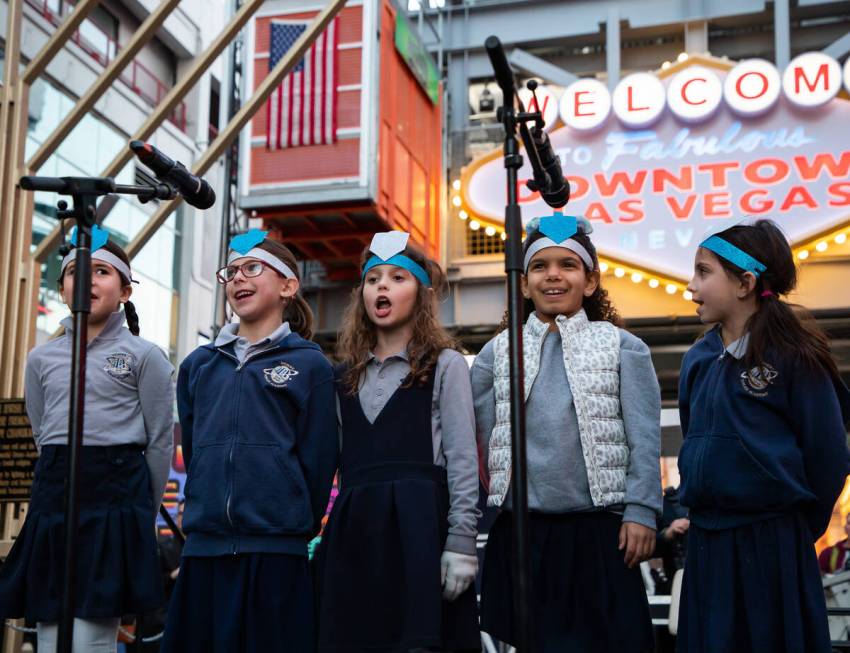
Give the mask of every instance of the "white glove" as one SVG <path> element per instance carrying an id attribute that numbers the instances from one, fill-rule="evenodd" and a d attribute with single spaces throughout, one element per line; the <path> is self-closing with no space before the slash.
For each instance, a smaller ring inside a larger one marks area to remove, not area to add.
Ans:
<path id="1" fill-rule="evenodd" d="M 449 551 L 443 551 L 441 558 L 441 582 L 443 589 L 443 598 L 448 601 L 454 601 L 474 582 L 478 569 L 478 556 L 457 553 Z"/>

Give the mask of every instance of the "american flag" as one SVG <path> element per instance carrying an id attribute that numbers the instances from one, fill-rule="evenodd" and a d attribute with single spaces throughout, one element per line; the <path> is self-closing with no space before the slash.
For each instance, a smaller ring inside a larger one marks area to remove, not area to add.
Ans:
<path id="1" fill-rule="evenodd" d="M 267 104 L 267 131 L 266 144 L 269 149 L 278 149 L 306 145 L 324 145 L 336 142 L 336 59 L 338 27 L 338 19 L 334 19 L 317 39 L 270 97 Z M 273 21 L 270 26 L 269 70 L 273 69 L 307 28 L 308 23 L 299 21 Z"/>

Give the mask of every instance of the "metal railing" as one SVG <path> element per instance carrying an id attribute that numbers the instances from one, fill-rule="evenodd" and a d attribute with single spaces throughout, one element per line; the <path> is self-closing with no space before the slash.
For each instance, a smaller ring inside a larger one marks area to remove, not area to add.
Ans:
<path id="1" fill-rule="evenodd" d="M 86 19 L 70 39 L 74 43 L 102 66 L 108 65 L 116 56 L 121 45 L 93 21 Z M 121 74 L 119 78 L 125 85 L 152 107 L 156 107 L 160 101 L 171 89 L 138 60 L 134 59 Z M 60 3 L 56 0 L 24 0 L 49 22 L 57 28 L 67 14 L 59 11 Z M 186 131 L 187 115 L 185 102 L 181 102 L 167 119 L 182 131 Z M 61 6 L 67 6 L 71 4 L 66 0 Z"/>

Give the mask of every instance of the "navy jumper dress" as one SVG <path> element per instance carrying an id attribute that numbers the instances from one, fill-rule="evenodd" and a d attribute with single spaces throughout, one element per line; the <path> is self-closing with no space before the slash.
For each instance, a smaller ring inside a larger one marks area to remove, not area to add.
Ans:
<path id="1" fill-rule="evenodd" d="M 79 511 L 75 595 L 75 617 L 86 619 L 100 619 L 147 612 L 162 607 L 164 600 L 154 529 L 155 511 L 151 497 L 150 478 L 142 447 L 134 445 L 81 446 L 78 488 Z M 36 467 L 29 510 L 23 527 L 3 566 L 0 575 L 0 614 L 4 619 L 24 617 L 28 622 L 58 622 L 64 570 L 64 518 L 68 452 L 67 445 L 47 445 L 42 447 Z"/>
<path id="2" fill-rule="evenodd" d="M 329 519 L 318 556 L 319 622 L 319 650 L 325 652 L 391 652 L 430 647 L 453 650 L 481 650 L 474 584 L 453 602 L 443 601 L 440 577 L 440 559 L 448 532 L 449 496 L 445 469 L 433 463 L 431 415 L 434 375 L 432 370 L 426 383 L 399 386 L 373 424 L 366 419 L 358 395 L 339 389 L 343 436 L 340 470 L 341 490 Z"/>

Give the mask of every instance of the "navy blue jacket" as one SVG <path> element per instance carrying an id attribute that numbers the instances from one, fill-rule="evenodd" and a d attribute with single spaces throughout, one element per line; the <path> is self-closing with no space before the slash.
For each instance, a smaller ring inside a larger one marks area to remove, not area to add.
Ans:
<path id="1" fill-rule="evenodd" d="M 850 415 L 850 393 L 843 383 L 833 380 L 825 370 L 817 371 L 767 355 L 767 368 L 757 375 L 726 350 L 716 327 L 686 353 L 680 375 L 679 404 L 684 441 L 678 460 L 681 482 L 679 494 L 681 503 L 690 509 L 690 519 L 698 526 L 710 529 L 730 528 L 792 511 L 804 513 L 815 539 L 824 532 L 850 469 L 850 461 L 844 425 Z"/>
<path id="2" fill-rule="evenodd" d="M 218 348 L 211 344 L 198 347 L 180 366 L 177 385 L 177 399 L 184 460 L 187 467 L 186 502 L 183 526 L 187 539 L 184 556 L 210 556 L 257 552 L 307 555 L 307 542 L 318 533 L 328 501 L 337 461 L 339 444 L 333 369 L 317 345 L 292 332 L 272 348 L 249 356 L 241 366 L 232 350 L 232 344 Z"/>

